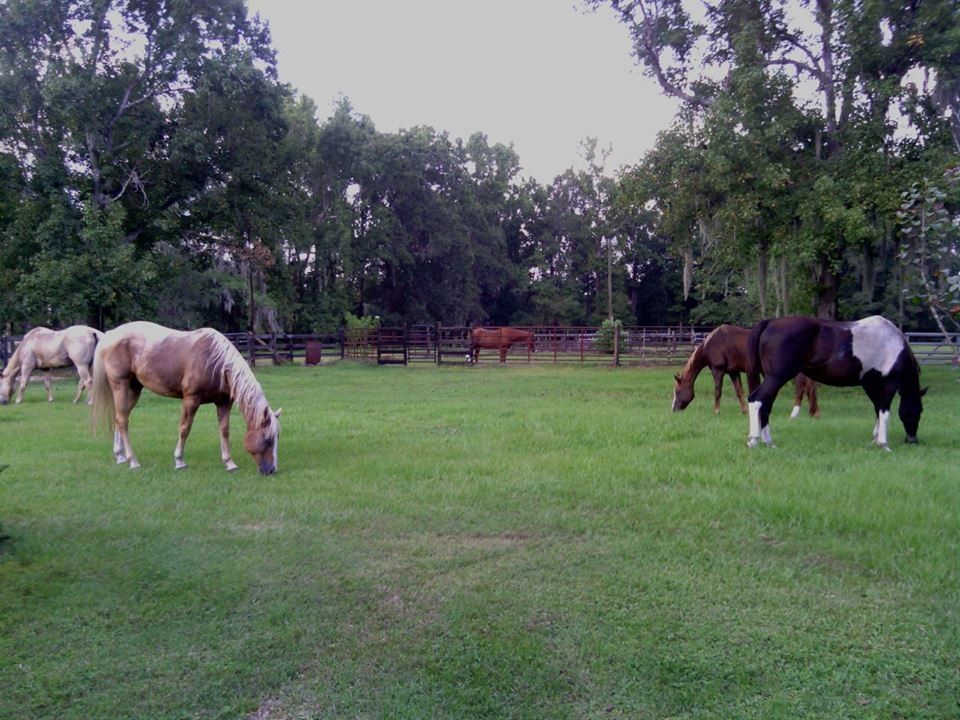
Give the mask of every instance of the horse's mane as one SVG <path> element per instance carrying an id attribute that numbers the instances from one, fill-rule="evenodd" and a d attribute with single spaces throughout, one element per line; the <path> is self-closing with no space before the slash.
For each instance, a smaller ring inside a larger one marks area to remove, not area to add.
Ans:
<path id="1" fill-rule="evenodd" d="M 203 328 L 197 332 L 209 342 L 210 348 L 209 364 L 215 375 L 220 378 L 222 386 L 229 388 L 230 396 L 249 424 L 262 415 L 264 409 L 269 407 L 265 396 L 259 383 L 243 357 L 231 342 L 219 332 L 209 328 Z"/>
<path id="2" fill-rule="evenodd" d="M 680 376 L 683 378 L 691 377 L 695 372 L 698 373 L 707 363 L 701 359 L 703 355 L 706 344 L 719 329 L 719 327 L 713 330 L 706 336 L 701 344 L 697 345 L 693 352 L 689 356 L 681 372 Z"/>

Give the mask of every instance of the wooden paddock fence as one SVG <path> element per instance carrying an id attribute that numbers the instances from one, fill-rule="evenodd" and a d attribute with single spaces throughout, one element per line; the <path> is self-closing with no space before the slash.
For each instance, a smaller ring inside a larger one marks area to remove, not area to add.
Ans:
<path id="1" fill-rule="evenodd" d="M 253 365 L 263 362 L 317 365 L 341 359 L 352 359 L 384 364 L 435 363 L 445 365 L 469 365 L 470 328 L 462 326 L 413 325 L 404 327 L 385 327 L 367 330 L 343 329 L 338 332 L 297 334 L 275 333 L 264 334 L 232 333 L 224 334 Z M 660 366 L 681 365 L 712 328 L 704 326 L 669 326 L 626 327 L 618 329 L 615 337 L 604 337 L 599 327 L 564 327 L 524 326 L 535 335 L 533 353 L 524 342 L 516 344 L 507 353 L 507 364 L 525 363 Z M 941 333 L 907 332 L 906 337 L 921 364 L 954 364 L 960 345 L 960 332 L 945 338 Z M 4 366 L 23 336 L 0 335 L 0 366 Z M 480 364 L 496 364 L 499 360 L 497 349 L 482 349 L 479 356 Z"/>

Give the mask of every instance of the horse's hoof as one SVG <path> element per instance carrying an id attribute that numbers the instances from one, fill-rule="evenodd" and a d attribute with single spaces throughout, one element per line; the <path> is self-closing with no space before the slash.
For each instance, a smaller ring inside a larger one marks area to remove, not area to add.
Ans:
<path id="1" fill-rule="evenodd" d="M 180 460 L 175 460 L 175 469 L 178 470 L 184 469 L 188 466 L 187 465 L 184 461 Z"/>
<path id="2" fill-rule="evenodd" d="M 130 463 L 130 469 L 133 470 L 138 469 L 141 467 L 139 463 L 135 460 L 131 460 Z"/>
<path id="3" fill-rule="evenodd" d="M 759 438 L 753 437 L 749 437 L 747 443 L 747 447 L 749 448 L 753 448 L 757 447 Z"/>
<path id="4" fill-rule="evenodd" d="M 238 467 L 235 463 L 231 461 L 231 462 L 226 464 L 225 466 L 227 471 L 232 473 L 238 469 Z"/>
<path id="5" fill-rule="evenodd" d="M 122 456 L 116 456 L 116 463 L 119 464 L 123 464 L 127 462 L 127 458 L 126 457 L 121 455 Z"/>

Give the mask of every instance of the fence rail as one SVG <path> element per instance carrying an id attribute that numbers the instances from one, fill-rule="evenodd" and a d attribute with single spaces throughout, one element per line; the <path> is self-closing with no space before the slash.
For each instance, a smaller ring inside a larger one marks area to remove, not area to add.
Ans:
<path id="1" fill-rule="evenodd" d="M 433 325 L 416 325 L 406 327 L 363 330 L 347 329 L 329 333 L 284 334 L 225 333 L 227 337 L 253 366 L 258 362 L 319 364 L 345 358 L 388 364 L 406 364 L 420 362 L 443 364 L 468 364 L 470 349 L 470 328 Z M 683 362 L 712 328 L 699 326 L 624 327 L 620 332 L 615 354 L 609 337 L 605 341 L 598 327 L 528 327 L 521 327 L 534 333 L 534 352 L 523 343 L 516 344 L 507 352 L 507 362 L 563 364 L 675 365 Z M 920 364 L 955 364 L 960 347 L 960 333 L 907 332 L 905 335 Z M 22 336 L 0 335 L 0 365 L 5 366 Z M 493 363 L 499 360 L 497 349 L 481 349 L 479 356 L 480 363 Z"/>

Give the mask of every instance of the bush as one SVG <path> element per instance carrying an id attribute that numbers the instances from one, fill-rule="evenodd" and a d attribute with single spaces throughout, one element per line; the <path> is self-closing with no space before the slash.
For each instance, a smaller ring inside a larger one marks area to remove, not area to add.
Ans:
<path id="1" fill-rule="evenodd" d="M 623 330 L 623 324 L 621 320 L 612 320 L 606 319 L 601 325 L 597 333 L 594 343 L 596 349 L 607 354 L 613 354 L 615 332 L 619 331 L 619 352 L 626 352 L 626 334 Z"/>

